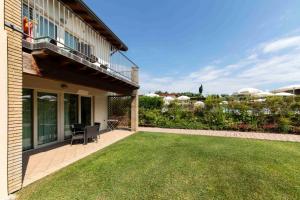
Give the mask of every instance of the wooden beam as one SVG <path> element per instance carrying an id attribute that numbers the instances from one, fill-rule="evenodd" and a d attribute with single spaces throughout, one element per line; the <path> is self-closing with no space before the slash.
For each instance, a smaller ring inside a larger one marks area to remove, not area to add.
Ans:
<path id="1" fill-rule="evenodd" d="M 47 50 L 41 49 L 43 50 L 37 50 L 32 52 L 31 54 L 34 56 L 43 57 L 45 57 L 49 54 L 45 51 Z"/>
<path id="2" fill-rule="evenodd" d="M 88 67 L 86 66 L 84 66 L 78 69 L 81 71 L 84 71 L 88 69 Z"/>
<path id="3" fill-rule="evenodd" d="M 102 72 L 98 71 L 91 74 L 92 75 L 98 75 Z"/>
<path id="4" fill-rule="evenodd" d="M 39 68 L 32 54 L 31 54 L 24 52 L 23 53 L 23 72 L 34 75 L 40 75 L 41 73 Z"/>

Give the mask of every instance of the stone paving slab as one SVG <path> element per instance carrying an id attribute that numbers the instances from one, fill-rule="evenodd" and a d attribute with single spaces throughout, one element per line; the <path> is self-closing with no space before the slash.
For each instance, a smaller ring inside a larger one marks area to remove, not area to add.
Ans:
<path id="1" fill-rule="evenodd" d="M 83 158 L 118 141 L 127 137 L 135 133 L 134 132 L 121 130 L 113 130 L 115 131 L 108 132 L 101 135 L 98 142 L 91 142 L 86 145 L 80 144 L 76 144 L 72 145 L 65 143 L 61 143 L 47 147 L 30 151 L 23 153 L 23 187 L 32 183 L 46 176 Z"/>
<path id="2" fill-rule="evenodd" d="M 170 133 L 178 134 L 195 135 L 211 136 L 228 137 L 242 138 L 255 139 L 268 140 L 279 141 L 300 142 L 300 135 L 285 134 L 269 133 L 249 132 L 228 131 L 224 131 L 204 130 L 199 130 L 179 129 L 173 129 L 161 128 L 143 127 L 139 127 L 139 131 L 151 132 Z"/>

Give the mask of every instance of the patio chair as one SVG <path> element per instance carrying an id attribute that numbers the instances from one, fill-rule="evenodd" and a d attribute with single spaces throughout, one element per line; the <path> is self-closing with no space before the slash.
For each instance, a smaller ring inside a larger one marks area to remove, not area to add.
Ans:
<path id="1" fill-rule="evenodd" d="M 89 126 L 85 127 L 85 140 L 87 143 L 89 139 L 96 140 L 96 142 L 98 142 L 99 128 L 98 126 Z"/>
<path id="2" fill-rule="evenodd" d="M 101 123 L 99 122 L 94 122 L 94 125 L 98 127 L 98 132 L 100 132 Z"/>
<path id="3" fill-rule="evenodd" d="M 82 140 L 83 138 L 85 144 L 85 136 L 84 125 L 82 124 L 73 124 L 72 126 L 71 124 L 72 134 L 71 141 L 71 145 L 72 145 L 74 140 Z"/>

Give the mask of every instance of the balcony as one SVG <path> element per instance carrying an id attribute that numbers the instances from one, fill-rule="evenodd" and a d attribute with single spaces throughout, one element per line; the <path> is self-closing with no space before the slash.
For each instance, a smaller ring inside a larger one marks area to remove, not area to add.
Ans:
<path id="1" fill-rule="evenodd" d="M 130 86 L 134 89 L 138 88 L 138 83 L 132 75 L 138 66 L 120 51 L 128 49 L 106 26 L 100 27 L 101 23 L 97 23 L 88 17 L 87 13 L 83 14 L 85 10 L 88 13 L 84 5 L 78 6 L 78 1 L 39 0 L 23 0 L 22 6 L 23 34 L 23 51 L 32 55 L 36 63 L 41 67 L 47 65 L 51 60 L 53 65 L 71 65 L 79 71 L 84 69 L 88 71 L 88 74 L 100 75 L 104 78 L 109 78 L 113 81 L 117 80 Z M 61 61 L 55 64 L 52 59 Z M 36 73 L 47 70 L 42 69 Z M 75 5 L 77 10 L 74 12 Z M 28 68 L 34 68 L 33 65 Z M 79 8 L 83 9 L 81 12 Z M 73 10 L 70 8 L 73 6 Z"/>

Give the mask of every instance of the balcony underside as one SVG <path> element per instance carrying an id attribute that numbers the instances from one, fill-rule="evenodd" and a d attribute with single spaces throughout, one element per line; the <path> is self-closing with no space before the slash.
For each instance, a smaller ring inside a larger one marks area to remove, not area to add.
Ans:
<path id="1" fill-rule="evenodd" d="M 63 81 L 95 88 L 122 94 L 132 94 L 133 91 L 139 88 L 138 84 L 121 76 L 116 72 L 112 72 L 104 68 L 97 66 L 82 58 L 67 51 L 63 50 L 55 45 L 45 42 L 35 44 L 23 41 L 23 71 L 25 73 L 55 80 Z"/>

